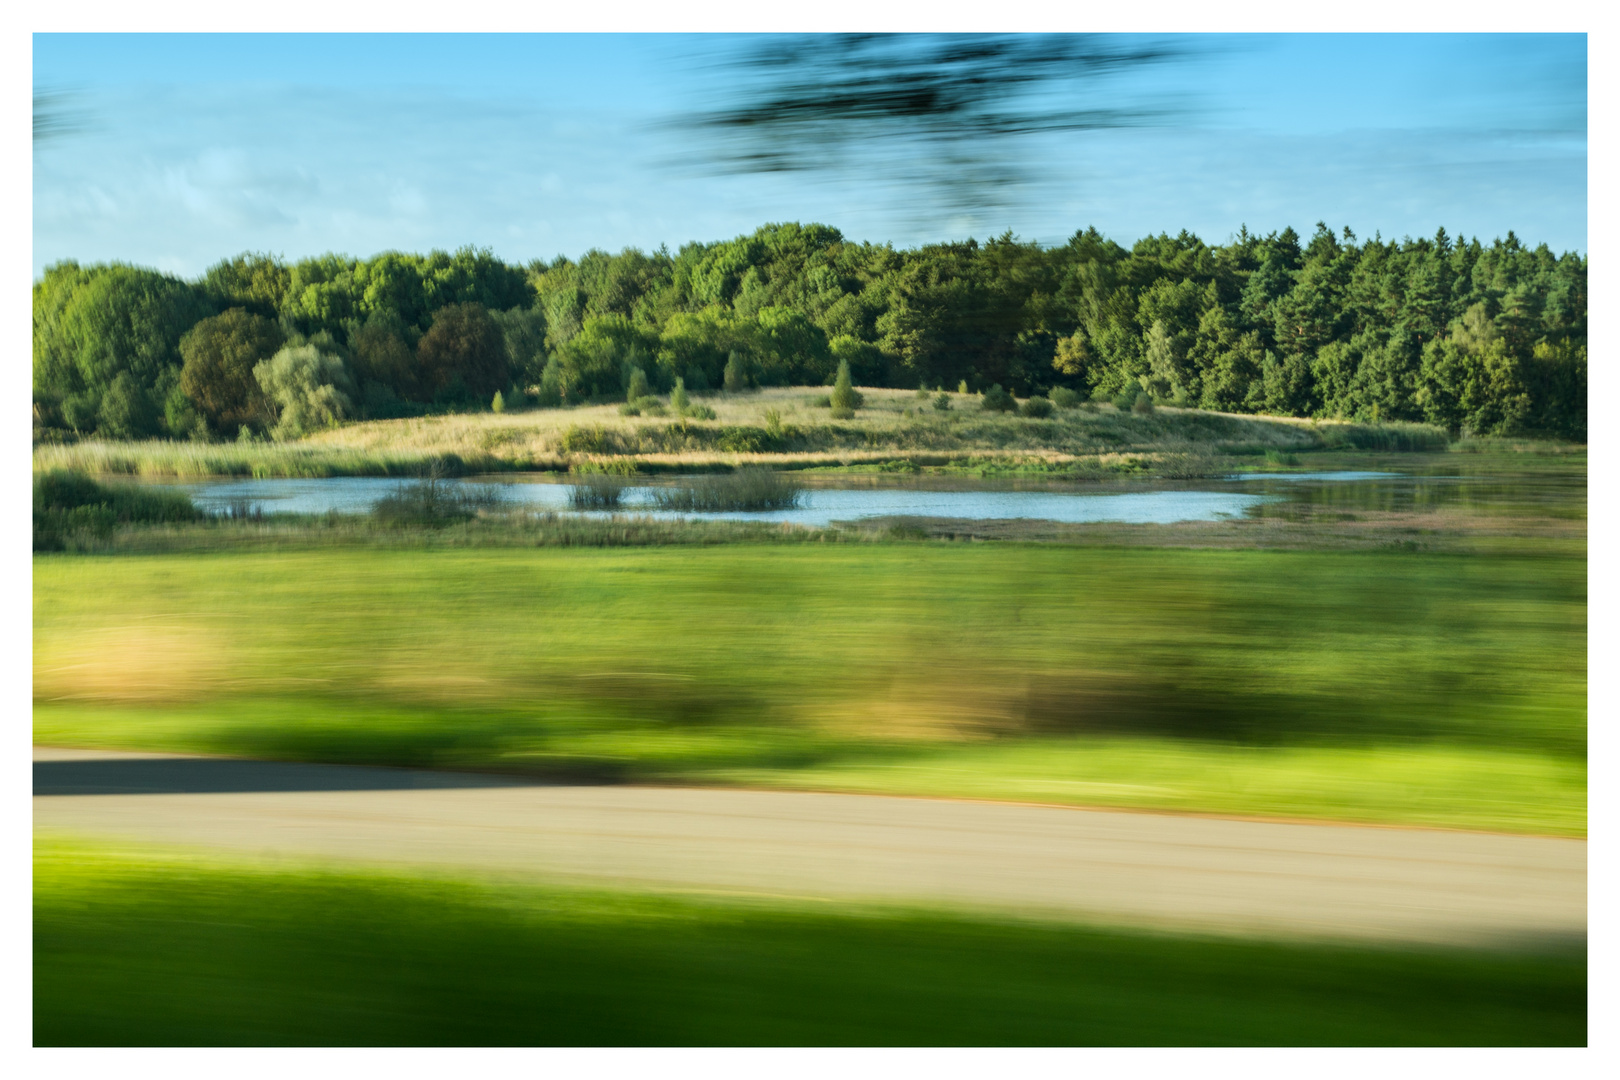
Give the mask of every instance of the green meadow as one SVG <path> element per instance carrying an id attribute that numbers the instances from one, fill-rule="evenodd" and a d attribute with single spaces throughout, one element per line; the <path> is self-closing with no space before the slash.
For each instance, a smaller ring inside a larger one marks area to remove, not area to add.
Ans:
<path id="1" fill-rule="evenodd" d="M 551 889 L 109 848 L 49 838 L 36 843 L 34 870 L 34 1043 L 42 1045 L 1585 1045 L 1586 967 L 1584 954 L 1395 950 L 1129 932 L 929 911 Z"/>
<path id="2" fill-rule="evenodd" d="M 145 556 L 37 555 L 34 562 L 34 738 L 39 743 L 504 771 L 569 779 L 800 787 L 1585 834 L 1586 570 L 1578 547 L 1518 545 L 1493 555 L 1400 551 L 1195 550 L 1004 543 L 730 544 L 712 547 L 392 549 L 385 542 L 359 547 Z"/>

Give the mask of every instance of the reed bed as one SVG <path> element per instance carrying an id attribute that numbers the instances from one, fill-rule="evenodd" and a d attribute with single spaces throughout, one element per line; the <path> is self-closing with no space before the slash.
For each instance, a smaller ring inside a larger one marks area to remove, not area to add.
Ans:
<path id="1" fill-rule="evenodd" d="M 576 510 L 617 510 L 622 504 L 623 494 L 629 482 L 625 476 L 597 472 L 582 474 L 570 488 L 569 495 L 570 506 Z"/>
<path id="2" fill-rule="evenodd" d="M 660 510 L 690 512 L 751 512 L 793 509 L 802 503 L 803 487 L 778 474 L 762 468 L 744 468 L 732 473 L 696 477 L 677 485 L 653 490 L 653 502 Z"/>

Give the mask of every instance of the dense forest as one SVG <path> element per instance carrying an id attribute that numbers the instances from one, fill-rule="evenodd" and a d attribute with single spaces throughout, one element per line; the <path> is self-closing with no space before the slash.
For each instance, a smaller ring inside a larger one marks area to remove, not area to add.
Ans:
<path id="1" fill-rule="evenodd" d="M 249 253 L 218 263 L 194 282 L 130 265 L 52 264 L 33 288 L 34 423 L 38 437 L 293 437 L 346 419 L 395 417 L 504 404 L 554 406 L 625 398 L 633 377 L 664 393 L 681 377 L 690 390 L 831 383 L 841 361 L 864 386 L 1001 387 L 1026 397 L 1061 386 L 1102 399 L 1143 391 L 1161 403 L 1195 408 L 1364 420 L 1427 420 L 1457 431 L 1586 437 L 1587 258 L 1507 240 L 1358 239 L 1320 223 L 1307 241 L 1290 229 L 1212 247 L 1189 233 L 1144 238 L 1127 250 L 1090 228 L 1051 248 L 1005 236 L 905 249 L 846 241 L 836 228 L 781 223 L 732 240 L 646 253 L 635 249 L 512 266 L 481 250 L 285 260 Z"/>

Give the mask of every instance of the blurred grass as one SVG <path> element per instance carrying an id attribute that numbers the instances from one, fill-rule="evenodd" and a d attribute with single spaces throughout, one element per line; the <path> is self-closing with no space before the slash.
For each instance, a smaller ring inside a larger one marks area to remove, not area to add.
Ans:
<path id="1" fill-rule="evenodd" d="M 1577 556 L 1461 556 L 1392 552 L 1243 551 L 869 543 L 592 550 L 329 550 L 34 559 L 35 740 L 49 744 L 158 748 L 296 759 L 498 769 L 606 779 L 761 783 L 1570 832 L 1584 829 L 1586 564 Z"/>
<path id="2" fill-rule="evenodd" d="M 34 1043 L 43 1045 L 1585 1045 L 1587 1004 L 1585 955 L 1367 949 L 1121 932 L 920 911 L 546 889 L 232 862 L 39 838 L 34 859 Z"/>

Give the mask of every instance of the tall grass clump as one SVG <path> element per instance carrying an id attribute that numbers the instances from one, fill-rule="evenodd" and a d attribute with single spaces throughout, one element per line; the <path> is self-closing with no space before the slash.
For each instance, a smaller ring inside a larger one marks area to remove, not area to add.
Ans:
<path id="1" fill-rule="evenodd" d="M 1231 472 L 1230 462 L 1207 445 L 1187 443 L 1173 444 L 1158 456 L 1156 471 L 1163 477 L 1171 479 L 1203 479 L 1224 477 Z"/>
<path id="2" fill-rule="evenodd" d="M 377 501 L 371 511 L 373 519 L 384 525 L 438 527 L 466 521 L 499 506 L 501 502 L 500 492 L 492 485 L 468 485 L 447 479 L 448 468 L 437 463 L 430 467 L 420 480 L 404 486 Z"/>
<path id="3" fill-rule="evenodd" d="M 601 472 L 581 473 L 569 489 L 569 503 L 574 510 L 615 510 L 621 506 L 624 491 L 628 485 L 627 477 Z"/>
<path id="4" fill-rule="evenodd" d="M 804 492 L 800 486 L 772 471 L 749 467 L 732 473 L 694 477 L 678 485 L 653 490 L 653 503 L 661 510 L 691 512 L 731 512 L 780 510 L 793 509 L 801 504 Z"/>
<path id="5" fill-rule="evenodd" d="M 1331 447 L 1348 447 L 1360 450 L 1407 452 L 1433 452 L 1446 450 L 1451 442 L 1446 431 L 1438 427 L 1425 424 L 1394 422 L 1374 425 L 1349 424 L 1335 425 L 1322 429 L 1321 433 L 1325 444 Z"/>
<path id="6" fill-rule="evenodd" d="M 82 547 L 107 538 L 119 524 L 152 524 L 193 521 L 204 516 L 186 492 L 167 488 L 122 484 L 104 485 L 82 473 L 54 469 L 33 478 L 33 548 L 39 552 Z"/>

